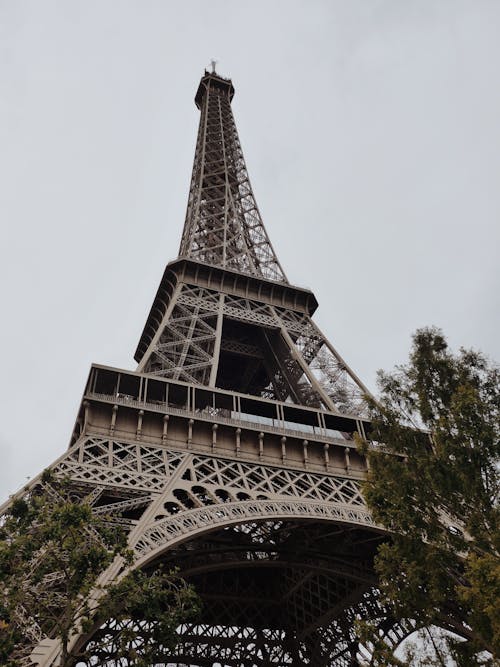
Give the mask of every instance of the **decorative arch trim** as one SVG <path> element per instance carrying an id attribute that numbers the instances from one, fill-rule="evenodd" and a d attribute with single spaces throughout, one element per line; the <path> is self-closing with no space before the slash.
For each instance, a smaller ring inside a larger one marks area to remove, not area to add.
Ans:
<path id="1" fill-rule="evenodd" d="M 325 521 L 354 525 L 384 532 L 376 523 L 366 508 L 331 503 L 294 500 L 250 500 L 237 502 L 220 504 L 186 511 L 158 521 L 147 527 L 137 540 L 134 547 L 138 558 L 134 567 L 143 566 L 180 542 L 189 540 L 198 535 L 228 526 L 253 522 L 286 519 Z"/>

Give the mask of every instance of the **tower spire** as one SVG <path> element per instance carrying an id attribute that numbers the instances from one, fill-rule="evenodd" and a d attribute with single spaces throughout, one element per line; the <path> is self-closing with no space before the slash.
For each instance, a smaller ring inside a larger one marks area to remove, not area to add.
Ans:
<path id="1" fill-rule="evenodd" d="M 274 251 L 265 229 L 252 190 L 231 107 L 234 90 L 231 80 L 223 78 L 215 72 L 216 61 L 212 60 L 212 72 L 206 71 L 200 82 L 195 98 L 195 102 L 201 113 L 186 216 L 179 254 L 208 264 L 287 283 L 287 279 Z"/>

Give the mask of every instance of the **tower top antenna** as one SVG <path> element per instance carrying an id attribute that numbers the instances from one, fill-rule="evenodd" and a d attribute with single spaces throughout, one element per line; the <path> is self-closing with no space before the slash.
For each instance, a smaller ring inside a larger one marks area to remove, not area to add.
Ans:
<path id="1" fill-rule="evenodd" d="M 217 60 L 213 59 L 209 62 L 211 62 L 212 73 L 215 74 L 216 74 L 216 68 Z"/>

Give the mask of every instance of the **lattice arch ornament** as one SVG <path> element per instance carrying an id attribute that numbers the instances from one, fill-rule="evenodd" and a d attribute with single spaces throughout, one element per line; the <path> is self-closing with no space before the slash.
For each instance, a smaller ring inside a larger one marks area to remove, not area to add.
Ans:
<path id="1" fill-rule="evenodd" d="M 366 605 L 366 594 L 382 619 L 387 620 L 383 607 L 377 606 L 371 561 L 374 547 L 383 534 L 366 509 L 359 488 L 359 479 L 343 475 L 319 473 L 303 469 L 271 465 L 240 456 L 236 459 L 218 457 L 198 451 L 199 442 L 184 451 L 167 446 L 84 435 L 53 466 L 55 473 L 69 475 L 84 497 L 92 497 L 95 514 L 114 518 L 129 528 L 130 544 L 137 556 L 134 567 L 149 568 L 174 563 L 188 580 L 194 582 L 208 608 L 199 623 L 180 628 L 178 655 L 168 654 L 164 659 L 182 664 L 267 665 L 350 665 L 362 649 L 346 619 L 339 626 L 339 612 L 355 614 L 356 605 Z M 57 665 L 57 648 L 52 640 L 40 638 L 31 657 L 24 664 Z M 101 580 L 120 576 L 121 564 L 116 562 Z M 274 582 L 273 600 L 266 600 L 263 594 L 270 581 Z M 388 628 L 399 637 L 403 626 L 392 622 Z M 280 626 L 273 625 L 279 609 Z M 228 636 L 235 638 L 231 646 L 227 645 Z M 239 631 L 233 621 L 240 618 Z"/>
<path id="2" fill-rule="evenodd" d="M 164 664 L 183 666 L 266 667 L 276 666 L 347 667 L 369 661 L 371 651 L 356 638 L 356 618 L 375 620 L 389 647 L 395 646 L 413 627 L 391 618 L 377 596 L 372 557 L 385 534 L 372 520 L 359 489 L 366 472 L 366 462 L 357 451 L 354 436 L 369 437 L 370 425 L 366 415 L 366 388 L 311 319 L 318 305 L 311 291 L 290 285 L 267 235 L 250 184 L 231 108 L 234 89 L 231 81 L 206 71 L 194 99 L 201 113 L 185 223 L 178 258 L 166 266 L 135 354 L 137 371 L 92 365 L 68 450 L 52 465 L 56 473 L 71 478 L 75 494 L 91 503 L 95 513 L 124 526 L 136 558 L 134 567 L 147 569 L 176 567 L 198 591 L 204 607 L 196 622 L 179 627 L 177 648 L 164 652 Z M 54 637 L 44 635 L 25 612 L 20 618 L 28 639 L 20 666 L 58 667 L 60 649 Z M 118 560 L 99 578 L 101 583 L 124 576 L 124 565 Z M 92 637 L 74 636 L 74 645 L 92 644 Z"/>

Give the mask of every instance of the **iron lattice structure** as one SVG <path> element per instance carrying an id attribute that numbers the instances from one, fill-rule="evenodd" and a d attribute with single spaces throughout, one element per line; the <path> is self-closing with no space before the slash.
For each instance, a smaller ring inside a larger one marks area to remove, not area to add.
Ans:
<path id="1" fill-rule="evenodd" d="M 201 82 L 195 100 L 201 114 L 185 224 L 180 247 L 179 255 L 192 258 L 207 263 L 273 280 L 287 282 L 266 232 L 251 187 L 231 107 L 234 90 L 231 82 L 212 76 L 205 76 Z"/>
<path id="2" fill-rule="evenodd" d="M 288 283 L 267 235 L 252 192 L 231 108 L 233 84 L 213 72 L 204 74 L 195 97 L 201 116 L 185 224 L 178 258 L 167 265 L 136 351 L 136 372 L 96 365 L 91 368 L 69 449 L 51 467 L 72 480 L 76 494 L 91 500 L 95 513 L 116 518 L 127 530 L 137 569 L 177 566 L 185 579 L 194 584 L 205 605 L 197 622 L 180 627 L 176 651 L 165 651 L 162 664 L 235 667 L 305 665 L 317 667 L 357 665 L 370 660 L 369 650 L 356 637 L 356 618 L 375 620 L 388 645 L 395 647 L 413 626 L 392 620 L 378 600 L 373 569 L 373 554 L 385 534 L 372 520 L 359 490 L 367 465 L 355 448 L 354 433 L 366 437 L 368 425 L 363 398 L 367 391 L 311 319 L 318 303 L 311 292 Z M 56 667 L 60 648 L 54 637 L 33 626 L 27 612 L 23 618 L 27 638 L 20 664 Z M 103 583 L 121 575 L 116 563 L 100 577 Z M 74 644 L 97 641 L 90 636 L 74 638 Z"/>

